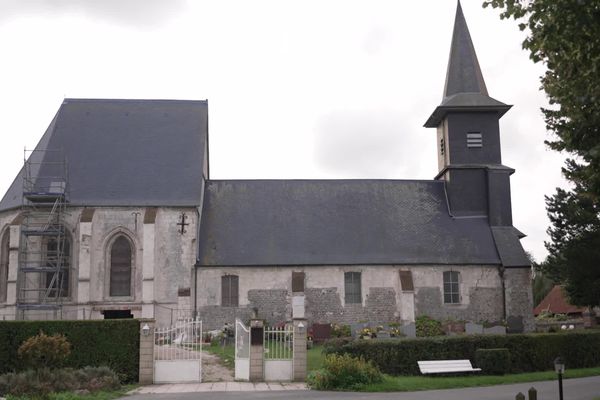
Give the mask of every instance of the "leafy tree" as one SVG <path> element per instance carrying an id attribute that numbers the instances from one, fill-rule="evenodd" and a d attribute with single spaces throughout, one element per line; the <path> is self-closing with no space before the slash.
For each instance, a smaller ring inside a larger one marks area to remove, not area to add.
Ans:
<path id="1" fill-rule="evenodd" d="M 553 150 L 567 152 L 569 156 L 562 170 L 563 174 L 573 184 L 570 190 L 558 189 L 554 195 L 546 197 L 547 210 L 552 226 L 548 229 L 551 241 L 545 244 L 550 254 L 541 267 L 548 277 L 563 283 L 572 303 L 583 306 L 600 305 L 600 225 L 600 0 L 485 0 L 483 5 L 501 9 L 501 19 L 512 18 L 518 21 L 521 30 L 529 30 L 522 47 L 530 52 L 530 57 L 535 63 L 542 62 L 547 70 L 541 78 L 542 88 L 547 95 L 551 107 L 542 109 L 547 128 L 554 136 L 545 143 Z"/>

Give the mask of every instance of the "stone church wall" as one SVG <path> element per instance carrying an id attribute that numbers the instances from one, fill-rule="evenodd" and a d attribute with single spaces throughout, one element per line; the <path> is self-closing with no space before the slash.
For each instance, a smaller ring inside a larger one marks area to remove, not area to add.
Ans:
<path id="1" fill-rule="evenodd" d="M 155 218 L 144 223 L 147 207 L 96 207 L 91 221 L 79 221 L 84 208 L 70 207 L 64 221 L 71 241 L 70 295 L 63 299 L 64 307 L 56 316 L 54 312 L 42 314 L 28 310 L 24 319 L 102 319 L 104 310 L 130 310 L 134 317 L 156 317 L 159 324 L 167 324 L 174 320 L 192 317 L 190 290 L 192 270 L 196 257 L 197 210 L 193 208 L 175 208 L 165 207 L 157 209 Z M 121 297 L 111 297 L 109 292 L 110 272 L 110 245 L 118 235 L 126 235 L 132 247 L 132 287 L 131 296 Z M 15 319 L 15 294 L 4 304 L 0 303 L 0 319 Z M 0 235 L 4 232 L 6 226 L 18 215 L 18 211 L 0 213 Z M 181 227 L 177 225 L 183 212 L 187 215 L 185 233 L 180 232 Z M 16 258 L 10 265 L 16 271 L 18 262 Z M 185 311 L 180 308 L 187 304 Z"/>
<path id="2" fill-rule="evenodd" d="M 236 318 L 248 320 L 253 308 L 258 309 L 258 316 L 265 319 L 270 323 L 277 323 L 291 319 L 292 294 L 291 290 L 292 272 L 305 272 L 305 314 L 310 323 L 324 323 L 331 322 L 348 324 L 363 321 L 378 323 L 413 321 L 417 315 L 429 315 L 437 319 L 457 319 L 481 322 L 486 321 L 498 321 L 503 319 L 503 301 L 501 280 L 497 266 L 313 266 L 306 267 L 199 267 L 197 279 L 197 310 L 207 329 L 219 329 L 226 322 L 232 323 Z M 222 275 L 237 275 L 239 284 L 239 307 L 221 307 L 221 279 Z M 443 271 L 459 271 L 461 300 L 459 304 L 443 304 Z M 360 304 L 345 304 L 344 272 L 361 272 L 361 284 L 362 300 Z M 401 290 L 399 270 L 411 271 L 415 290 Z"/>

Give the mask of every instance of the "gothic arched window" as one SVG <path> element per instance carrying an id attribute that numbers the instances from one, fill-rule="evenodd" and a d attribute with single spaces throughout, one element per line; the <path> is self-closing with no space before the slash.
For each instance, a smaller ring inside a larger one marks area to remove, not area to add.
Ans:
<path id="1" fill-rule="evenodd" d="M 46 267 L 56 270 L 54 272 L 46 272 L 45 288 L 51 290 L 47 293 L 49 297 L 56 297 L 59 292 L 61 297 L 68 297 L 70 294 L 70 279 L 71 241 L 69 236 L 61 237 L 62 249 L 59 245 L 59 240 L 53 238 L 46 240 L 46 250 L 45 257 Z M 59 272 L 55 272 L 57 269 Z"/>
<path id="2" fill-rule="evenodd" d="M 131 296 L 132 266 L 132 248 L 128 239 L 123 236 L 119 236 L 112 244 L 110 252 L 110 285 L 109 296 Z"/>
<path id="3" fill-rule="evenodd" d="M 8 278 L 9 256 L 10 247 L 9 246 L 9 230 L 7 229 L 0 239 L 0 302 L 5 302 L 7 297 L 7 284 Z"/>

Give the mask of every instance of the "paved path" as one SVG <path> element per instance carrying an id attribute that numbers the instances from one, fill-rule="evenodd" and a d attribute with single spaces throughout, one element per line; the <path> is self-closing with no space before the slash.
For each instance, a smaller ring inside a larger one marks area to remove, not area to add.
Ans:
<path id="1" fill-rule="evenodd" d="M 199 392 L 208 384 L 174 385 L 165 385 L 144 387 L 140 389 L 163 387 L 170 392 L 159 394 L 150 394 L 150 391 L 126 397 L 127 400 L 147 399 L 166 400 L 249 400 L 272 399 L 303 400 L 349 399 L 366 400 L 512 400 L 519 391 L 525 393 L 532 386 L 538 390 L 538 400 L 558 400 L 558 386 L 556 381 L 545 381 L 474 388 L 411 392 L 377 393 L 327 392 L 300 390 L 291 386 L 285 386 L 277 390 L 275 385 L 271 388 L 272 384 L 261 384 L 239 383 L 239 391 L 229 391 L 227 384 L 233 390 L 234 386 L 232 382 L 213 383 L 209 391 Z M 566 400 L 593 400 L 600 397 L 600 376 L 586 378 L 570 379 L 564 381 L 564 396 Z M 175 392 L 180 390 L 194 390 L 194 393 Z M 269 389 L 264 389 L 262 385 L 267 385 Z M 250 391 L 240 391 L 246 388 Z"/>

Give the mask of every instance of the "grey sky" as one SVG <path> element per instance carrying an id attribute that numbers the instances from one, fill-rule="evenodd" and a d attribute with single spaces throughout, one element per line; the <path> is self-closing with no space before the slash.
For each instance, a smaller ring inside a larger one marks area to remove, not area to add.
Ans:
<path id="1" fill-rule="evenodd" d="M 4 0 L 0 2 L 0 49 L 3 61 L 0 65 L 0 134 L 0 192 L 4 193 L 22 165 L 23 147 L 33 148 L 65 97 L 209 99 L 211 177 L 215 178 L 365 178 L 430 179 L 437 173 L 435 131 L 421 126 L 441 100 L 456 2 L 452 0 L 430 0 L 421 2 L 370 0 L 271 1 L 223 0 L 201 1 L 187 0 Z M 559 172 L 563 157 L 546 149 L 542 141 L 547 138 L 539 107 L 546 103 L 538 88 L 543 66 L 533 65 L 520 45 L 524 37 L 513 22 L 499 20 L 497 10 L 481 9 L 481 0 L 463 0 L 463 6 L 490 96 L 514 106 L 500 122 L 504 164 L 517 169 L 512 178 L 514 225 L 529 236 L 522 243 L 540 260 L 545 254 L 543 243 L 547 226 L 543 197 L 564 183 Z"/>

